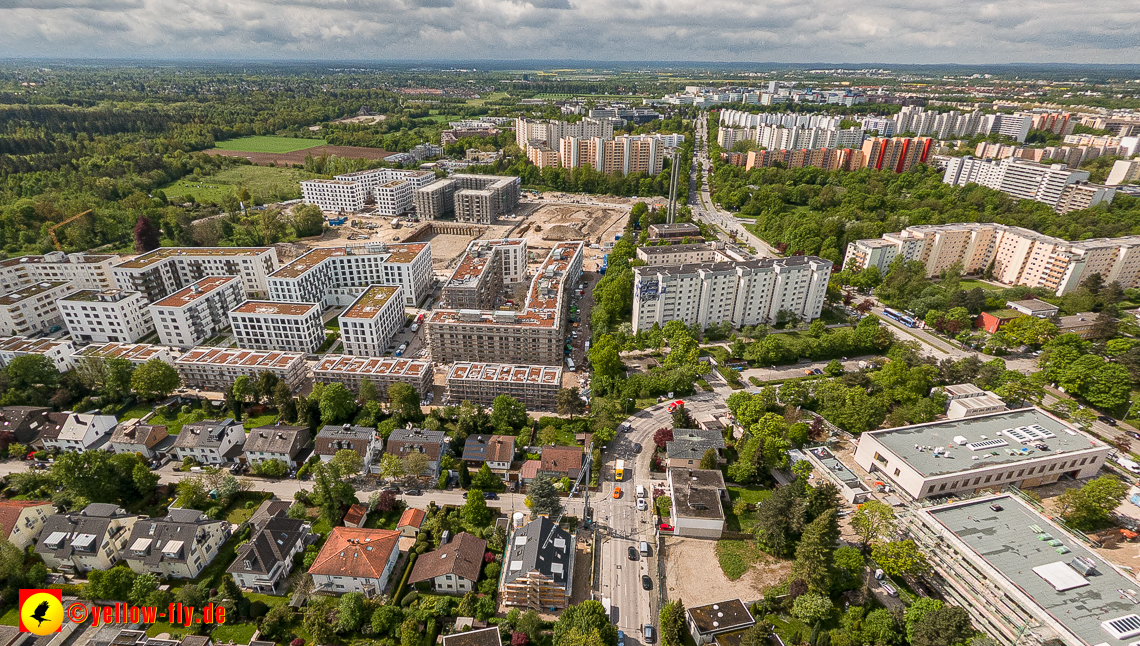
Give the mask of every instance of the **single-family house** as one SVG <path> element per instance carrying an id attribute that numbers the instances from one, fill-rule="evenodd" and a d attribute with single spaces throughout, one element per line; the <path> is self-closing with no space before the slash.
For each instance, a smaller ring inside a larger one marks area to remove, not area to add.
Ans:
<path id="1" fill-rule="evenodd" d="M 523 462 L 518 472 L 518 479 L 524 485 L 528 484 L 536 478 L 542 465 L 542 460 L 528 460 Z"/>
<path id="2" fill-rule="evenodd" d="M 115 504 L 92 503 L 81 511 L 50 516 L 44 524 L 35 552 L 41 555 L 47 567 L 66 573 L 79 573 L 94 570 L 106 570 L 114 566 L 123 556 L 130 533 L 141 517 L 127 512 Z"/>
<path id="3" fill-rule="evenodd" d="M 331 461 L 338 451 L 349 449 L 355 451 L 363 460 L 363 472 L 367 473 L 372 472 L 374 466 L 378 468 L 379 459 L 384 447 L 383 437 L 372 428 L 346 424 L 342 426 L 329 425 L 321 428 L 314 441 L 314 453 L 320 456 L 321 460 L 326 462 Z"/>
<path id="4" fill-rule="evenodd" d="M 311 435 L 307 427 L 276 425 L 268 425 L 252 429 L 245 438 L 244 454 L 248 464 L 253 465 L 275 459 L 286 463 L 291 468 L 298 468 L 298 457 L 311 444 Z"/>
<path id="5" fill-rule="evenodd" d="M 192 509 L 171 509 L 166 517 L 145 519 L 135 524 L 132 530 L 124 557 L 131 569 L 138 573 L 152 573 L 161 578 L 176 578 L 193 579 L 218 555 L 221 547 L 230 536 L 230 523 L 224 520 L 211 520 L 202 512 Z"/>
<path id="6" fill-rule="evenodd" d="M 403 537 L 416 537 L 426 517 L 425 510 L 408 507 L 403 512 L 397 524 L 397 529 Z"/>
<path id="7" fill-rule="evenodd" d="M 471 435 L 466 440 L 462 458 L 470 470 L 478 470 L 485 464 L 494 472 L 504 477 L 509 470 L 514 457 L 516 440 L 515 436 L 501 435 Z"/>
<path id="8" fill-rule="evenodd" d="M 675 535 L 699 538 L 720 539 L 726 525 L 726 519 L 723 502 L 728 500 L 727 488 L 721 471 L 714 469 L 694 469 L 676 467 L 666 469 L 672 505 L 670 511 Z"/>
<path id="9" fill-rule="evenodd" d="M 725 444 L 723 436 L 719 431 L 698 429 L 674 429 L 672 441 L 666 443 L 666 458 L 668 467 L 681 467 L 698 468 L 703 457 L 708 450 L 712 449 L 717 454 L 717 464 L 725 464 L 724 454 Z"/>
<path id="10" fill-rule="evenodd" d="M 582 447 L 572 447 L 549 445 L 542 447 L 540 473 L 552 478 L 559 478 L 568 477 L 573 480 L 577 478 L 582 468 L 584 454 Z"/>
<path id="11" fill-rule="evenodd" d="M 250 540 L 238 547 L 236 557 L 227 570 L 233 577 L 236 584 L 241 588 L 265 594 L 280 594 L 282 586 L 292 571 L 294 556 L 303 551 L 311 534 L 311 524 L 307 521 L 279 516 L 269 519 L 251 535 Z"/>
<path id="12" fill-rule="evenodd" d="M 443 431 L 434 431 L 423 429 L 395 429 L 389 437 L 386 444 L 385 453 L 395 455 L 403 460 L 413 453 L 421 453 L 426 455 L 428 463 L 427 470 L 423 475 L 433 478 L 438 478 L 440 459 L 448 441 Z"/>
<path id="13" fill-rule="evenodd" d="M 243 424 L 231 418 L 223 420 L 205 420 L 184 425 L 175 442 L 173 449 L 176 459 L 184 461 L 188 456 L 200 463 L 213 465 L 222 464 L 229 461 L 228 455 L 234 450 L 244 446 L 246 435 Z"/>
<path id="14" fill-rule="evenodd" d="M 52 502 L 42 501 L 0 500 L 0 537 L 5 538 L 21 550 L 26 549 L 41 532 L 47 520 L 56 511 Z"/>
<path id="15" fill-rule="evenodd" d="M 14 442 L 29 446 L 36 442 L 43 427 L 52 423 L 47 415 L 51 412 L 51 408 L 31 406 L 10 406 L 0 408 L 0 446 L 6 447 Z"/>
<path id="16" fill-rule="evenodd" d="M 89 450 L 103 448 L 110 439 L 117 424 L 117 419 L 112 415 L 90 414 L 83 414 L 68 412 L 66 420 L 56 437 L 44 440 L 44 445 L 47 450 L 53 448 L 63 451 L 83 452 Z"/>
<path id="17" fill-rule="evenodd" d="M 462 531 L 452 540 L 442 545 L 436 550 L 424 554 L 418 557 L 408 580 L 410 584 L 429 582 L 434 592 L 438 594 L 463 594 L 474 590 L 483 566 L 487 542 L 468 533 Z"/>
<path id="18" fill-rule="evenodd" d="M 750 628 L 756 624 L 755 620 L 744 603 L 739 599 L 730 600 L 691 608 L 686 611 L 686 623 L 691 635 L 698 646 L 716 641 L 716 637 L 721 634 L 740 631 Z"/>
<path id="19" fill-rule="evenodd" d="M 359 592 L 370 598 L 382 594 L 385 590 L 399 555 L 398 542 L 401 533 L 391 530 L 334 527 L 309 570 L 313 583 L 313 592 L 339 594 Z"/>
<path id="20" fill-rule="evenodd" d="M 115 430 L 110 441 L 110 447 L 114 453 L 141 453 L 146 459 L 151 459 L 157 456 L 160 444 L 164 446 L 174 444 L 170 441 L 163 443 L 169 437 L 166 426 L 146 424 L 137 419 L 123 421 Z"/>

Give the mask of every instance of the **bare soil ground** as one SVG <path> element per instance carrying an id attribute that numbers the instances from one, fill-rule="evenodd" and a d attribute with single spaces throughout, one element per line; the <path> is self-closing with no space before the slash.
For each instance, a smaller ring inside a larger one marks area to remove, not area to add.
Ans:
<path id="1" fill-rule="evenodd" d="M 752 568 L 742 577 L 735 581 L 729 581 L 717 564 L 718 560 L 715 550 L 716 541 L 675 537 L 666 537 L 666 577 L 669 599 L 681 598 L 687 608 L 712 603 L 726 599 L 739 598 L 747 602 L 761 598 L 765 588 L 783 581 L 791 571 L 791 562 L 767 558 Z"/>
<path id="2" fill-rule="evenodd" d="M 289 164 L 303 164 L 306 156 L 319 157 L 323 154 L 345 158 L 362 158 L 376 160 L 383 159 L 395 153 L 377 148 L 345 146 L 319 146 L 289 153 L 257 153 L 211 149 L 204 151 L 208 154 L 242 158 L 246 158 L 256 164 L 265 164 L 274 163 L 278 165 Z"/>

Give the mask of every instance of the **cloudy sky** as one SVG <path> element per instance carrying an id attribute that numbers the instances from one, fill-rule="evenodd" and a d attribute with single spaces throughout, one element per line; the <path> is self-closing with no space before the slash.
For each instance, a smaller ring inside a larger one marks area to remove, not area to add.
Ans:
<path id="1" fill-rule="evenodd" d="M 995 0 L 631 0 L 193 0 L 0 0 L 0 56 L 39 57 L 76 57 L 384 60 L 549 59 L 648 61 L 738 61 L 926 63 L 1140 63 L 1140 4 L 1135 0 Z"/>

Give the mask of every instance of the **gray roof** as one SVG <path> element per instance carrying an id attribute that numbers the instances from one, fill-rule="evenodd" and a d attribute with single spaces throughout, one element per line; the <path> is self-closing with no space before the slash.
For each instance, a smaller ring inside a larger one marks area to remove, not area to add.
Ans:
<path id="1" fill-rule="evenodd" d="M 684 518 L 711 519 L 723 519 L 725 516 L 720 491 L 727 491 L 722 472 L 718 470 L 691 469 L 682 467 L 675 467 L 668 470 L 668 477 L 671 484 L 673 507 L 677 515 Z"/>
<path id="2" fill-rule="evenodd" d="M 668 459 L 689 459 L 700 460 L 708 449 L 712 448 L 720 452 L 725 448 L 725 442 L 720 432 L 715 430 L 693 429 L 674 429 L 674 440 L 666 443 L 666 451 Z"/>
<path id="3" fill-rule="evenodd" d="M 51 412 L 51 408 L 28 406 L 9 406 L 0 408 L 0 431 L 14 433 L 17 442 L 27 445 L 38 439 L 41 430 L 47 425 L 56 426 L 47 415 Z"/>
<path id="4" fill-rule="evenodd" d="M 205 536 L 199 530 L 203 527 L 213 524 L 229 525 L 225 520 L 212 521 L 203 512 L 192 509 L 171 509 L 166 517 L 160 518 L 143 519 L 136 523 L 126 543 L 126 558 L 141 561 L 148 565 L 156 565 L 163 562 L 186 562 L 189 556 L 191 546 L 197 541 L 204 540 Z"/>
<path id="5" fill-rule="evenodd" d="M 701 271 L 710 272 L 733 272 L 739 269 L 747 269 L 755 271 L 765 271 L 770 270 L 777 266 L 786 267 L 792 267 L 805 265 L 813 263 L 832 265 L 831 261 L 813 256 L 793 256 L 782 258 L 769 258 L 745 261 L 729 261 L 634 267 L 635 276 L 639 278 L 660 275 L 690 275 Z"/>
<path id="6" fill-rule="evenodd" d="M 360 426 L 348 426 L 347 428 L 340 426 L 329 425 L 321 428 L 314 441 L 314 452 L 320 455 L 334 455 L 339 450 L 350 448 L 365 457 L 368 445 L 373 441 L 376 431 L 372 428 Z"/>
<path id="7" fill-rule="evenodd" d="M 263 528 L 252 536 L 250 540 L 238 548 L 236 558 L 226 571 L 230 573 L 268 574 L 276 564 L 290 557 L 292 551 L 298 543 L 303 541 L 309 532 L 305 521 L 281 517 L 269 519 Z"/>
<path id="8" fill-rule="evenodd" d="M 442 641 L 442 646 L 502 646 L 500 630 L 497 625 L 482 629 L 455 633 L 443 636 Z"/>
<path id="9" fill-rule="evenodd" d="M 252 429 L 247 436 L 244 446 L 244 451 L 250 453 L 264 452 L 268 453 L 285 454 L 293 457 L 310 443 L 312 437 L 307 427 L 267 425 Z"/>
<path id="10" fill-rule="evenodd" d="M 871 432 L 871 436 L 925 477 L 945 475 L 1044 458 L 1056 457 L 1068 453 L 1096 448 L 1106 448 L 1105 445 L 1038 408 L 1032 407 L 1021 409 Z M 1035 449 L 1033 442 L 1025 444 L 1006 434 L 1007 430 L 1021 436 L 1017 429 L 1035 426 L 1041 429 L 1027 436 L 1045 436 L 1042 440 L 1050 449 L 1046 452 Z M 954 440 L 958 437 L 964 438 L 969 444 L 986 442 L 992 448 L 975 450 L 970 446 L 961 446 Z M 935 457 L 934 447 L 945 449 L 940 457 Z"/>
<path id="11" fill-rule="evenodd" d="M 755 624 L 755 620 L 743 602 L 738 598 L 691 608 L 687 611 L 689 617 L 700 633 L 708 635 L 750 627 Z"/>
<path id="12" fill-rule="evenodd" d="M 531 571 L 537 571 L 558 583 L 568 586 L 573 574 L 570 570 L 572 551 L 574 547 L 570 534 L 545 517 L 540 517 L 514 532 L 510 539 L 507 557 L 504 566 L 508 569 L 503 583 L 509 583 Z"/>
<path id="13" fill-rule="evenodd" d="M 709 245 L 701 243 L 689 243 L 687 244 L 661 245 L 639 247 L 639 251 L 641 251 L 648 255 L 661 255 L 671 253 L 681 253 L 699 251 L 712 251 Z"/>
<path id="14" fill-rule="evenodd" d="M 1032 598 L 1043 611 L 1076 635 L 1087 645 L 1106 644 L 1120 646 L 1133 642 L 1136 638 L 1118 639 L 1101 627 L 1101 623 L 1137 613 L 1137 605 L 1122 590 L 1136 589 L 1135 582 L 1107 564 L 1103 559 L 1050 521 L 1011 496 L 1000 496 L 947 505 L 928 510 L 929 515 L 966 545 L 969 555 L 984 562 L 999 572 L 1022 592 Z M 1048 565 L 1076 586 L 1066 590 L 1059 590 L 1033 569 Z M 1069 565 L 1077 556 L 1097 563 L 1095 576 L 1083 576 Z M 1058 553 L 1058 547 L 1041 538 L 1046 533 L 1067 548 L 1069 553 Z M 1002 508 L 994 511 L 990 506 L 996 503 Z"/>
<path id="15" fill-rule="evenodd" d="M 424 429 L 417 429 L 395 429 L 388 438 L 389 442 L 399 441 L 404 442 L 441 443 L 447 442 L 446 434 L 442 431 L 435 431 Z"/>
<path id="16" fill-rule="evenodd" d="M 260 529 L 272 518 L 280 516 L 286 516 L 289 509 L 293 503 L 283 500 L 271 499 L 263 502 L 254 513 L 248 521 L 255 532 Z"/>
<path id="17" fill-rule="evenodd" d="M 77 513 L 57 514 L 49 517 L 46 521 L 35 549 L 38 554 L 50 554 L 61 560 L 67 560 L 77 551 L 83 554 L 94 554 L 106 538 L 109 526 L 114 519 L 134 517 L 123 509 L 112 504 L 94 503 Z"/>
<path id="18" fill-rule="evenodd" d="M 229 427 L 236 426 L 241 428 L 242 424 L 231 418 L 223 420 L 208 420 L 184 425 L 177 437 L 174 448 L 219 448 L 221 444 L 221 438 L 226 434 Z M 241 432 L 244 436 L 244 427 Z"/>
<path id="19" fill-rule="evenodd" d="M 1015 305 L 1032 311 L 1058 311 L 1060 307 L 1038 299 L 1024 299 L 1026 300 L 1013 301 L 1006 304 L 1010 307 Z"/>

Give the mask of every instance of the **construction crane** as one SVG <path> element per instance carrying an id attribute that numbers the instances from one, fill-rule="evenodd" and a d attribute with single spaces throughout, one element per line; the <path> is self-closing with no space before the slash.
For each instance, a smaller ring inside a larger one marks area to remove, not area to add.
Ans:
<path id="1" fill-rule="evenodd" d="M 49 229 L 49 233 L 52 239 L 54 246 L 57 251 L 62 251 L 61 245 L 56 235 L 55 230 L 80 218 L 93 212 L 89 209 L 62 222 L 53 226 Z"/>

